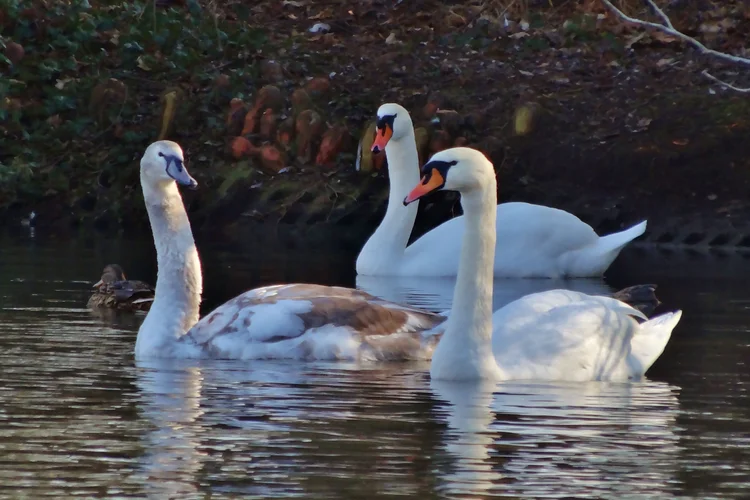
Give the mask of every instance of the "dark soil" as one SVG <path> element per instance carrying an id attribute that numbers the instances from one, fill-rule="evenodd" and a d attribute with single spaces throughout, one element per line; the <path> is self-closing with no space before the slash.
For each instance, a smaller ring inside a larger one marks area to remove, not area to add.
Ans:
<path id="1" fill-rule="evenodd" d="M 247 2 L 240 19 L 234 1 L 218 9 L 221 23 L 249 23 L 266 34 L 265 43 L 243 60 L 214 61 L 215 77 L 236 78 L 232 68 L 274 60 L 281 66 L 281 76 L 258 70 L 255 77 L 240 79 L 247 95 L 272 82 L 287 96 L 314 77 L 329 76 L 331 88 L 318 108 L 330 124 L 341 123 L 357 138 L 382 102 L 397 101 L 409 109 L 417 127 L 426 124 L 432 134 L 443 125 L 429 125 L 428 100 L 464 116 L 462 128 L 449 139 L 460 135 L 492 157 L 498 173 L 500 201 L 521 200 L 558 207 L 575 213 L 604 233 L 649 219 L 648 239 L 657 242 L 750 246 L 748 188 L 750 184 L 750 95 L 726 90 L 699 75 L 704 68 L 741 86 L 750 82 L 750 73 L 743 67 L 719 65 L 678 41 L 621 24 L 595 2 L 529 3 L 530 12 L 506 11 L 511 21 L 529 20 L 526 32 L 517 25 L 504 26 L 500 2 L 377 1 L 303 1 Z M 253 158 L 233 159 L 227 147 L 235 134 L 206 121 L 205 113 L 181 112 L 167 136 L 183 145 L 189 158 L 189 167 L 204 189 L 185 195 L 195 230 L 231 235 L 249 224 L 292 224 L 312 233 L 323 224 L 345 226 L 355 242 L 361 242 L 379 221 L 387 194 L 386 172 L 355 172 L 356 139 L 338 150 L 335 164 L 322 166 L 289 158 L 284 173 L 269 171 Z M 136 173 L 109 184 L 101 175 L 88 175 L 74 198 L 68 193 L 48 193 L 7 203 L 0 219 L 13 226 L 34 209 L 39 227 L 94 227 L 106 231 L 146 231 L 148 226 L 138 192 Z M 672 20 L 677 28 L 716 49 L 739 54 L 750 38 L 750 9 L 740 2 L 724 2 L 721 9 L 709 9 L 706 2 L 685 2 Z M 157 74 L 122 76 L 127 67 L 118 74 L 142 106 L 152 105 L 168 85 L 181 84 L 187 104 L 205 101 L 223 127 L 231 96 L 186 75 L 178 82 Z M 459 210 L 455 195 L 441 194 L 422 204 L 416 235 Z M 132 146 L 129 158 L 116 168 L 138 170 L 134 159 L 157 134 L 161 121 L 152 118 L 151 136 Z M 531 131 L 523 134 L 514 121 L 519 109 L 532 111 Z M 114 133 L 105 134 L 96 147 L 103 148 L 119 140 Z M 328 25 L 326 33 L 309 33 L 315 22 Z M 164 3 L 163 9 L 187 9 L 180 2 Z M 714 33 L 704 27 L 719 22 L 722 29 Z M 7 130 L 0 143 L 17 139 Z M 628 13 L 649 16 L 641 6 Z"/>

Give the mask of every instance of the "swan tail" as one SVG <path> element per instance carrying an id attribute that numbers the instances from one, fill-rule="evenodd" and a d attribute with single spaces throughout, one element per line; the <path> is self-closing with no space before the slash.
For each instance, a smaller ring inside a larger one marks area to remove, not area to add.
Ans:
<path id="1" fill-rule="evenodd" d="M 627 244 L 644 233 L 647 227 L 647 222 L 645 220 L 625 230 L 601 237 L 600 237 L 597 245 L 601 250 L 603 252 L 618 252 Z"/>
<path id="2" fill-rule="evenodd" d="M 628 229 L 601 237 L 593 244 L 576 251 L 571 256 L 566 274 L 567 277 L 594 277 L 601 276 L 617 257 L 624 246 L 645 232 L 648 222 L 644 220 Z"/>
<path id="3" fill-rule="evenodd" d="M 682 310 L 663 314 L 658 316 L 639 325 L 639 328 L 631 340 L 631 353 L 638 361 L 642 368 L 642 373 L 645 373 L 663 352 L 669 340 L 674 329 L 680 320 L 682 315 Z"/>

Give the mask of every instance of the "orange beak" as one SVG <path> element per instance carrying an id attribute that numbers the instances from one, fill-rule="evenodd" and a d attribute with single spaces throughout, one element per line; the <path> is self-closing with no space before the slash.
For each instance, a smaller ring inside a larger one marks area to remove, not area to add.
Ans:
<path id="1" fill-rule="evenodd" d="M 403 202 L 405 206 L 436 190 L 440 189 L 445 184 L 445 180 L 441 174 L 437 169 L 433 168 L 428 181 L 426 178 L 428 176 L 423 176 L 421 181 L 406 197 Z"/>
<path id="2" fill-rule="evenodd" d="M 375 138 L 370 151 L 377 153 L 384 150 L 388 142 L 391 138 L 393 134 L 392 128 L 388 125 L 386 125 L 381 129 L 376 127 Z"/>

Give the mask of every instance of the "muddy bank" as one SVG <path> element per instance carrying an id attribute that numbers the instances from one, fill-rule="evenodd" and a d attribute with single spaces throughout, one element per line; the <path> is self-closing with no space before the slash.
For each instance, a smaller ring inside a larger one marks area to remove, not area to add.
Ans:
<path id="1" fill-rule="evenodd" d="M 603 233 L 619 230 L 647 218 L 650 226 L 642 241 L 656 243 L 750 247 L 750 166 L 747 122 L 733 115 L 749 105 L 733 95 L 719 98 L 697 92 L 678 104 L 673 96 L 656 97 L 647 104 L 652 119 L 647 130 L 635 131 L 614 127 L 604 136 L 585 136 L 570 117 L 583 115 L 596 101 L 579 101 L 580 112 L 571 106 L 564 115 L 545 110 L 532 135 L 508 137 L 493 156 L 498 175 L 500 201 L 525 201 L 557 207 L 577 215 Z M 290 237 L 324 242 L 333 234 L 353 248 L 360 246 L 375 228 L 384 213 L 388 190 L 387 172 L 366 175 L 344 168 L 333 174 L 318 171 L 271 175 L 252 169 L 219 196 L 216 185 L 199 166 L 192 169 L 202 185 L 198 191 L 183 193 L 196 231 L 230 239 L 262 230 Z M 53 199 L 13 207 L 5 215 L 6 224 L 16 225 L 33 209 L 37 215 L 34 223 L 42 230 L 65 232 L 80 229 L 104 232 L 147 233 L 148 227 L 145 211 L 134 202 L 131 210 L 116 217 L 100 201 L 114 203 L 121 195 L 140 199 L 136 185 L 126 193 L 104 193 L 90 211 L 84 202 L 64 213 Z M 421 205 L 415 236 L 460 212 L 457 195 L 440 192 Z"/>
<path id="2" fill-rule="evenodd" d="M 497 167 L 500 201 L 521 200 L 553 206 L 574 213 L 605 234 L 648 218 L 650 227 L 644 239 L 652 242 L 750 246 L 747 145 L 750 101 L 701 79 L 699 72 L 709 64 L 677 41 L 642 33 L 607 16 L 597 2 L 546 9 L 541 1 L 534 12 L 510 12 L 533 22 L 508 24 L 484 2 L 456 5 L 424 0 L 417 2 L 352 2 L 341 13 L 316 2 L 233 2 L 207 13 L 196 2 L 134 2 L 115 7 L 85 9 L 75 15 L 60 7 L 41 19 L 32 9 L 4 11 L 0 17 L 2 43 L 26 46 L 26 55 L 15 53 L 8 69 L 12 85 L 3 89 L 0 129 L 0 222 L 7 227 L 21 227 L 33 211 L 39 231 L 147 234 L 149 229 L 139 187 L 137 159 L 148 143 L 160 137 L 181 142 L 201 189 L 184 195 L 196 232 L 231 238 L 259 227 L 313 239 L 341 233 L 354 247 L 361 245 L 383 216 L 388 182 L 385 171 L 357 172 L 354 167 L 357 145 L 380 103 L 395 100 L 410 110 L 416 126 L 428 130 L 426 153 L 464 141 L 485 151 Z M 731 36 L 715 35 L 705 43 L 731 52 L 746 44 L 750 18 L 742 3 L 715 14 L 733 21 Z M 454 194 L 437 194 L 421 205 L 415 236 L 461 210 Z M 707 13 L 685 8 L 674 24 L 694 34 Z M 461 116 L 461 128 L 432 123 L 435 107 Z M 300 128 L 303 116 L 317 116 L 324 125 L 314 139 Z M 516 118 L 522 109 L 535 111 L 528 127 L 518 127 Z M 263 89 L 271 85 L 278 94 L 273 103 L 262 100 Z M 313 22 L 326 23 L 328 30 L 310 31 Z M 720 78 L 733 68 L 712 68 Z M 284 137 L 280 130 L 291 125 L 291 134 Z"/>

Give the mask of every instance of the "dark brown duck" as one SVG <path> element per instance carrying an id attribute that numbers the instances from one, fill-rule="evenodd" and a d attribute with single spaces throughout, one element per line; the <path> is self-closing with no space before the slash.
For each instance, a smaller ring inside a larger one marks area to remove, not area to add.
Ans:
<path id="1" fill-rule="evenodd" d="M 104 268 L 101 278 L 93 287 L 95 291 L 88 301 L 88 308 L 105 308 L 130 311 L 148 311 L 154 299 L 154 291 L 153 287 L 144 282 L 135 280 L 127 280 L 122 267 L 116 264 L 110 264 Z"/>

